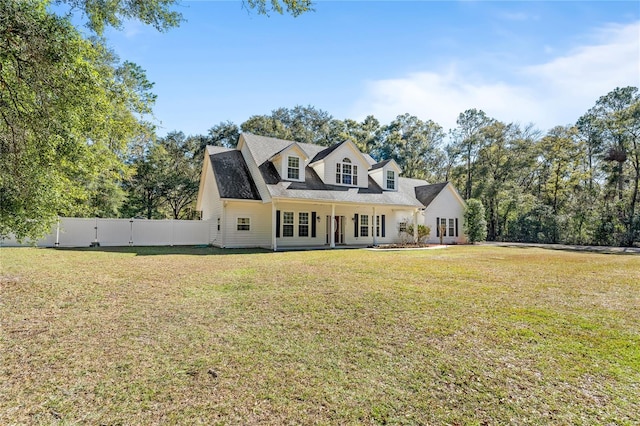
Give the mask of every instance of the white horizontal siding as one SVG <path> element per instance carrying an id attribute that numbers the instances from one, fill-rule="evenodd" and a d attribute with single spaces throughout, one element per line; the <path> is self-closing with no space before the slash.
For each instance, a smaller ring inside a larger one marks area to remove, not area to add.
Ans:
<path id="1" fill-rule="evenodd" d="M 424 212 L 423 223 L 431 229 L 430 235 L 428 241 L 431 243 L 439 243 L 440 240 L 437 233 L 436 218 L 447 218 L 447 234 L 443 239 L 443 243 L 447 244 L 458 243 L 462 243 L 466 242 L 466 238 L 463 232 L 464 216 L 464 206 L 453 192 L 448 185 L 441 192 L 430 204 Z M 448 235 L 448 219 L 454 219 L 458 218 L 458 237 Z"/>
<path id="2" fill-rule="evenodd" d="M 314 246 L 325 245 L 326 221 L 325 217 L 331 213 L 331 207 L 327 206 L 310 204 L 278 202 L 275 207 L 281 212 L 280 229 L 280 237 L 276 239 L 278 247 L 291 247 Z M 294 237 L 283 237 L 283 220 L 284 212 L 294 212 Z M 299 237 L 299 212 L 305 212 L 309 214 L 309 231 L 307 237 Z M 316 211 L 316 238 L 312 237 L 312 213 Z"/>
<path id="3" fill-rule="evenodd" d="M 271 204 L 265 204 L 258 202 L 228 201 L 224 209 L 223 217 L 224 235 L 221 239 L 221 246 L 230 248 L 253 247 L 271 247 Z M 250 231 L 239 231 L 237 228 L 237 218 L 250 218 Z"/>
<path id="4" fill-rule="evenodd" d="M 369 163 L 363 162 L 359 155 L 356 155 L 352 149 L 346 144 L 345 144 L 331 153 L 324 159 L 324 182 L 328 184 L 336 184 L 336 164 L 346 158 L 350 159 L 352 165 L 356 165 L 358 168 L 358 187 L 362 187 L 364 188 L 368 187 L 368 175 Z"/>

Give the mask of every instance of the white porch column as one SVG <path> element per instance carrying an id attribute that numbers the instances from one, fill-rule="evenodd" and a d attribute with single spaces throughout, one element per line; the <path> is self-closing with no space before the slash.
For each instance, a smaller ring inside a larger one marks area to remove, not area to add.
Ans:
<path id="1" fill-rule="evenodd" d="M 277 227 L 276 212 L 276 204 L 275 200 L 272 200 L 272 223 L 271 230 L 272 248 L 274 252 L 277 250 L 276 227 Z"/>
<path id="2" fill-rule="evenodd" d="M 335 248 L 335 205 L 333 204 L 331 205 L 330 230 L 331 228 L 330 237 L 330 248 Z"/>
<path id="3" fill-rule="evenodd" d="M 417 209 L 415 209 L 413 215 L 413 235 L 414 243 L 417 243 L 418 241 L 418 214 L 419 210 Z"/>
<path id="4" fill-rule="evenodd" d="M 373 245 L 375 246 L 377 245 L 377 241 L 376 232 L 378 228 L 379 225 L 376 218 L 376 209 L 374 205 L 373 210 L 373 214 L 372 219 L 373 227 L 372 231 L 373 241 Z"/>

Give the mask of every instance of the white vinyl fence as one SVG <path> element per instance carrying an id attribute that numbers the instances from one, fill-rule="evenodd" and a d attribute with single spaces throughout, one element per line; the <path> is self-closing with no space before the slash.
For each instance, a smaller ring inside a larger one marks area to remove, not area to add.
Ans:
<path id="1" fill-rule="evenodd" d="M 205 220 L 157 220 L 135 219 L 68 218 L 60 218 L 58 224 L 53 227 L 51 233 L 41 240 L 36 241 L 36 245 L 42 247 L 88 247 L 92 245 L 109 246 L 161 246 L 184 245 L 202 245 L 209 244 L 210 222 Z M 1 246 L 33 245 L 28 242 L 21 244 L 12 239 L 5 239 L 0 242 Z"/>

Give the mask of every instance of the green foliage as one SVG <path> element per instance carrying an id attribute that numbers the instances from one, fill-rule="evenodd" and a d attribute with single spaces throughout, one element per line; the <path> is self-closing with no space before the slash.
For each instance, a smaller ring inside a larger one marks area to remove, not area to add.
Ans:
<path id="1" fill-rule="evenodd" d="M 266 136 L 306 143 L 312 143 L 322 145 L 330 145 L 336 141 L 329 139 L 329 124 L 332 118 L 328 113 L 310 106 L 305 107 L 298 105 L 291 109 L 285 108 L 280 108 L 272 111 L 270 115 L 257 115 L 250 118 L 241 125 L 242 131 L 256 134 Z"/>
<path id="2" fill-rule="evenodd" d="M 474 199 L 468 199 L 466 205 L 464 215 L 464 222 L 463 229 L 470 243 L 480 242 L 485 240 L 487 235 L 487 223 L 485 219 L 485 211 L 484 206 L 480 200 Z"/>
<path id="3" fill-rule="evenodd" d="M 86 26 L 100 36 L 108 26 L 121 30 L 124 20 L 136 20 L 153 27 L 160 31 L 164 31 L 177 26 L 182 20 L 181 14 L 170 9 L 177 0 L 146 0 L 142 1 L 120 0 L 101 1 L 79 0 L 56 0 L 55 3 L 66 3 L 74 10 L 79 10 L 88 20 Z"/>
<path id="4" fill-rule="evenodd" d="M 424 121 L 408 114 L 403 114 L 382 129 L 382 142 L 378 149 L 377 156 L 382 159 L 392 158 L 399 164 L 403 171 L 403 176 L 431 180 L 437 175 L 437 171 L 442 162 L 443 157 L 439 148 L 444 136 L 441 126 L 430 120 Z"/>
<path id="5" fill-rule="evenodd" d="M 207 138 L 205 139 L 209 145 L 220 146 L 232 148 L 236 147 L 240 135 L 240 131 L 239 127 L 230 121 L 226 121 L 218 124 L 209 129 Z"/>
<path id="6" fill-rule="evenodd" d="M 199 179 L 202 157 L 197 154 L 200 150 L 197 138 L 187 137 L 181 132 L 171 132 L 165 137 L 149 143 L 143 155 L 135 159 L 133 165 L 135 172 L 125 185 L 129 196 L 128 200 L 122 211 L 122 215 L 128 217 L 145 217 L 149 219 L 171 218 L 178 219 L 192 219 L 193 207 L 199 187 Z"/>
<path id="7" fill-rule="evenodd" d="M 309 11 L 313 11 L 313 4 L 312 0 L 244 0 L 245 3 L 251 8 L 256 10 L 259 14 L 268 15 L 273 12 L 283 14 L 285 11 L 295 17 Z"/>
<path id="8" fill-rule="evenodd" d="M 420 224 L 419 223 L 417 229 L 418 233 L 418 237 L 417 242 L 420 243 L 425 243 L 430 235 L 430 227 Z M 407 223 L 406 229 L 403 233 L 403 240 L 410 241 L 414 241 L 414 225 L 407 220 L 409 219 L 404 219 Z"/>
<path id="9" fill-rule="evenodd" d="M 72 11 L 79 10 L 87 20 L 86 26 L 97 34 L 102 35 L 106 27 L 111 27 L 122 30 L 123 22 L 127 20 L 135 20 L 151 26 L 162 32 L 178 26 L 183 20 L 182 15 L 177 11 L 172 9 L 175 5 L 179 5 L 178 0 L 112 0 L 106 1 L 84 0 L 53 0 L 57 4 L 67 4 Z M 271 13 L 285 14 L 285 12 L 296 17 L 306 12 L 313 11 L 311 0 L 244 0 L 243 4 L 247 9 L 254 10 L 259 14 L 267 16 Z"/>
<path id="10" fill-rule="evenodd" d="M 129 63 L 120 64 L 99 39 L 86 40 L 66 19 L 47 13 L 45 1 L 31 0 L 20 1 L 0 0 L 0 150 L 3 154 L 0 158 L 0 236 L 12 233 L 19 239 L 34 239 L 48 232 L 57 215 L 110 212 L 117 208 L 120 193 L 115 184 L 128 172 L 122 161 L 126 154 L 127 142 L 143 130 L 136 114 L 148 113 L 153 97 L 147 93 L 152 84 L 147 82 L 141 69 Z M 114 196 L 106 206 L 103 201 L 107 192 Z"/>

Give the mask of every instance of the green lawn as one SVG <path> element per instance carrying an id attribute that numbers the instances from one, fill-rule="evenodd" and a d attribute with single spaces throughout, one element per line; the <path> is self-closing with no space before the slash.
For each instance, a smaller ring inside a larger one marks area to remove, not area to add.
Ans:
<path id="1" fill-rule="evenodd" d="M 0 424 L 508 424 L 640 424 L 640 256 L 579 253 L 539 249 L 459 246 L 441 250 L 393 252 L 389 251 L 343 250 L 278 253 L 180 248 L 104 250 L 0 249 Z"/>

